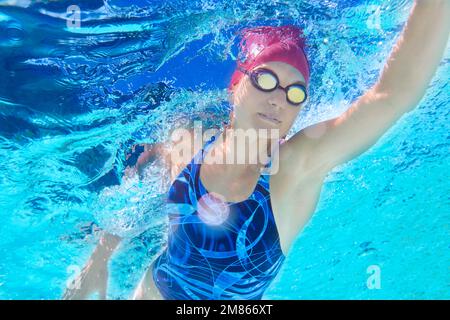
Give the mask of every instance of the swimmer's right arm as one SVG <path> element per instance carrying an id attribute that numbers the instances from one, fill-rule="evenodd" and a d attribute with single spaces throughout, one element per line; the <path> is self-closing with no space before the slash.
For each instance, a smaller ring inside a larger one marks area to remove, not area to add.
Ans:
<path id="1" fill-rule="evenodd" d="M 174 181 L 183 168 L 187 165 L 193 156 L 200 150 L 201 146 L 196 145 L 194 142 L 194 133 L 193 129 L 187 129 L 184 131 L 186 135 L 183 140 L 175 141 L 177 142 L 171 141 L 167 143 L 139 144 L 138 146 L 144 146 L 144 151 L 139 156 L 134 166 L 128 166 L 125 170 L 124 179 L 133 178 L 137 173 L 140 179 L 143 175 L 144 169 L 152 162 L 159 158 L 162 159 L 165 166 L 170 175 L 170 181 Z M 174 146 L 178 146 L 178 149 L 189 150 L 189 156 L 186 158 L 179 159 L 179 156 L 174 158 L 179 160 L 173 160 L 172 154 Z M 133 153 L 135 147 L 133 147 Z"/>
<path id="2" fill-rule="evenodd" d="M 67 287 L 62 299 L 79 300 L 89 299 L 92 293 L 99 293 L 99 299 L 106 299 L 108 279 L 108 266 L 109 260 L 121 241 L 120 237 L 104 231 L 97 246 L 91 255 L 85 266 L 79 276 Z M 136 147 L 143 146 L 144 150 L 139 156 L 135 164 L 126 167 L 124 174 L 124 179 L 130 179 L 137 175 L 141 177 L 143 171 L 147 165 L 155 160 L 159 155 L 164 155 L 163 144 L 142 144 L 133 146 L 132 152 L 135 152 Z M 127 159 L 132 155 L 127 154 Z"/>

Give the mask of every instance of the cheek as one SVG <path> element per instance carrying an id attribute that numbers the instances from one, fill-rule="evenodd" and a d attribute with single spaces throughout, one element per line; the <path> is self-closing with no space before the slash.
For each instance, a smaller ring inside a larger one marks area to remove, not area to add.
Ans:
<path id="1" fill-rule="evenodd" d="M 249 83 L 244 83 L 236 90 L 235 101 L 234 99 L 235 104 L 236 114 L 246 115 L 250 115 L 256 113 L 264 98 L 260 91 L 255 88 Z"/>

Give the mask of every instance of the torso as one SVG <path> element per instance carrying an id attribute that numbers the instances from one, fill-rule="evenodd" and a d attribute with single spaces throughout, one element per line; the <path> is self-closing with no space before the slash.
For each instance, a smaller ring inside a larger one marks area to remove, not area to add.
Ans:
<path id="1" fill-rule="evenodd" d="M 155 284 L 165 299 L 260 299 L 280 269 L 286 256 L 282 249 L 276 220 L 271 208 L 270 185 L 270 176 L 255 170 L 255 179 L 251 180 L 252 174 L 247 166 L 242 172 L 249 177 L 249 192 L 239 185 L 247 186 L 241 180 L 234 166 L 226 174 L 213 170 L 205 170 L 207 180 L 211 177 L 220 177 L 217 181 L 237 181 L 221 189 L 209 190 L 200 176 L 201 169 L 205 164 L 204 157 L 213 150 L 216 135 L 210 139 L 177 176 L 169 190 L 166 205 L 169 222 L 167 246 L 158 258 L 152 268 L 152 273 Z M 223 190 L 225 190 L 228 199 L 223 199 Z M 235 179 L 230 179 L 229 174 L 234 174 Z M 270 162 L 265 168 L 270 168 Z M 227 168 L 220 166 L 222 170 Z"/>
<path id="2" fill-rule="evenodd" d="M 291 246 L 293 241 L 309 220 L 316 207 L 325 175 L 311 172 L 301 165 L 301 160 L 296 161 L 290 157 L 289 142 L 280 146 L 280 157 L 279 169 L 277 173 L 270 176 L 270 194 L 272 209 L 280 240 L 280 245 L 284 255 L 286 256 Z M 200 173 L 200 178 L 204 187 L 211 192 L 215 192 L 223 195 L 232 202 L 239 202 L 244 200 L 252 193 L 259 178 L 259 174 L 250 174 L 248 178 L 233 182 L 222 179 L 216 179 L 217 173 L 212 166 L 208 167 L 205 163 L 201 168 Z M 175 178 L 183 167 L 172 167 L 172 176 Z"/>

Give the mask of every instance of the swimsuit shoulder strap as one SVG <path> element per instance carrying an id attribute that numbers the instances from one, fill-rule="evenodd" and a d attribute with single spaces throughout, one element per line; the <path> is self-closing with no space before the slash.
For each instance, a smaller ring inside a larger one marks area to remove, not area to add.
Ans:
<path id="1" fill-rule="evenodd" d="M 207 141 L 206 141 L 201 150 L 202 156 L 202 161 L 205 154 L 206 154 L 212 144 L 217 138 L 221 134 L 221 130 L 214 135 Z"/>

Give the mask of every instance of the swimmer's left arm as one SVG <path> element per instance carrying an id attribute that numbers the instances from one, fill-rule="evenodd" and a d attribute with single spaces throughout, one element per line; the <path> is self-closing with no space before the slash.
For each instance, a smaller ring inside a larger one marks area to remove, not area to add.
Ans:
<path id="1" fill-rule="evenodd" d="M 339 165 L 356 157 L 371 147 L 401 116 L 415 108 L 422 98 L 443 56 L 450 32 L 450 0 L 417 0 L 400 37 L 392 51 L 377 83 L 357 100 L 352 105 L 348 110 L 339 117 L 319 123 L 304 129 L 292 137 L 293 150 L 300 155 L 309 155 L 303 157 L 306 169 L 324 173 Z"/>

